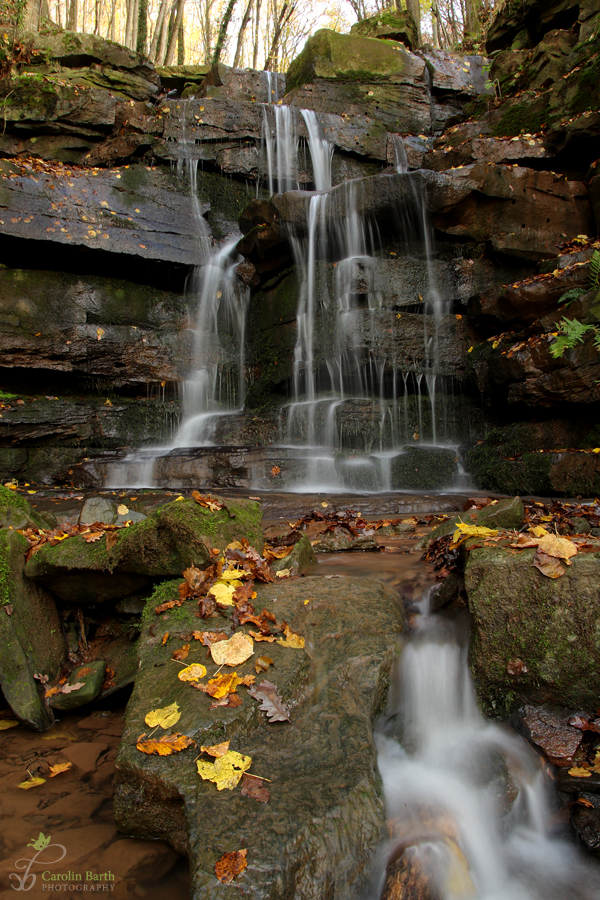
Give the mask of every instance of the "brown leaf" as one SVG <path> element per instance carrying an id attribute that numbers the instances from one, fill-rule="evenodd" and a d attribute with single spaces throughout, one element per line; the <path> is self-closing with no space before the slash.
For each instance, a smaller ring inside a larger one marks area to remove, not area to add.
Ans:
<path id="1" fill-rule="evenodd" d="M 111 531 L 106 533 L 106 548 L 109 552 L 116 544 L 118 540 L 118 535 L 116 531 Z"/>
<path id="2" fill-rule="evenodd" d="M 577 546 L 567 538 L 557 536 L 552 534 L 549 534 L 542 537 L 539 541 L 539 550 L 549 556 L 561 559 L 567 559 L 577 554 Z"/>
<path id="3" fill-rule="evenodd" d="M 242 784 L 241 795 L 258 801 L 258 802 L 267 803 L 271 796 L 270 792 L 267 788 L 263 786 L 263 781 L 258 777 L 245 773 L 242 779 Z"/>
<path id="4" fill-rule="evenodd" d="M 136 744 L 136 748 L 140 751 L 146 754 L 155 754 L 163 756 L 167 756 L 185 749 L 194 744 L 196 742 L 187 736 L 180 733 L 176 733 L 168 735 L 164 735 L 160 738 L 153 738 L 145 740 L 145 733 L 138 738 Z"/>
<path id="5" fill-rule="evenodd" d="M 161 642 L 163 646 L 165 645 L 169 637 L 169 632 L 166 632 L 163 636 Z"/>
<path id="6" fill-rule="evenodd" d="M 224 503 L 220 500 L 213 498 L 209 495 L 203 496 L 197 491 L 193 491 L 192 496 L 196 503 L 203 507 L 207 508 L 212 512 L 216 512 L 224 507 Z"/>
<path id="7" fill-rule="evenodd" d="M 242 705 L 242 698 L 237 694 L 229 694 L 227 697 L 217 700 L 211 704 L 210 709 L 214 709 L 218 707 L 223 707 L 234 708 L 238 707 Z"/>
<path id="8" fill-rule="evenodd" d="M 186 659 L 189 653 L 190 645 L 186 643 L 180 648 L 174 651 L 172 655 L 172 659 L 176 660 L 181 661 Z"/>
<path id="9" fill-rule="evenodd" d="M 264 680 L 256 687 L 249 688 L 248 693 L 256 700 L 261 701 L 259 709 L 265 711 L 270 722 L 289 721 L 289 713 L 281 698 L 277 692 L 277 687 L 269 681 Z"/>
<path id="10" fill-rule="evenodd" d="M 560 560 L 541 551 L 538 546 L 532 565 L 538 569 L 542 574 L 549 578 L 556 579 L 564 575 L 566 570 Z"/>
<path id="11" fill-rule="evenodd" d="M 520 675 L 528 672 L 528 669 L 522 659 L 516 658 L 508 661 L 506 668 L 508 674 L 512 676 Z"/>
<path id="12" fill-rule="evenodd" d="M 95 542 L 99 540 L 103 535 L 105 531 L 95 531 L 97 532 L 92 532 L 88 534 L 83 535 L 84 540 L 88 543 Z"/>
<path id="13" fill-rule="evenodd" d="M 215 864 L 215 873 L 217 878 L 224 884 L 230 884 L 247 866 L 247 849 L 242 849 L 232 853 L 225 853 Z"/>
<path id="14" fill-rule="evenodd" d="M 204 752 L 213 757 L 218 758 L 223 756 L 227 753 L 229 749 L 230 741 L 226 741 L 221 743 L 217 745 L 207 746 L 201 745 L 201 752 Z"/>
<path id="15" fill-rule="evenodd" d="M 72 768 L 73 764 L 72 762 L 68 762 L 64 763 L 58 763 L 54 765 L 50 765 L 49 770 L 49 777 L 54 777 Z"/>
<path id="16" fill-rule="evenodd" d="M 170 609 L 181 606 L 183 602 L 183 598 L 180 598 L 169 601 L 167 601 L 162 604 L 158 605 L 155 609 L 156 614 L 160 614 Z"/>
<path id="17" fill-rule="evenodd" d="M 274 664 L 272 658 L 265 656 L 260 656 L 255 662 L 255 670 L 257 674 L 266 671 L 268 667 Z"/>
<path id="18" fill-rule="evenodd" d="M 212 644 L 220 641 L 227 640 L 229 636 L 225 633 L 221 632 L 201 631 L 194 631 L 192 636 L 195 640 L 199 640 L 205 646 L 210 648 Z"/>

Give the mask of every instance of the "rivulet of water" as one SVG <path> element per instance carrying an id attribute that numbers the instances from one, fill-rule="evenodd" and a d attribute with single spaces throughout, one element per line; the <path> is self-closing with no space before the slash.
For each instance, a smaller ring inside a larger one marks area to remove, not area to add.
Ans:
<path id="1" fill-rule="evenodd" d="M 442 616 L 429 616 L 427 594 L 415 632 L 407 640 L 396 674 L 390 707 L 377 733 L 378 763 L 383 783 L 389 838 L 380 854 L 368 900 L 379 900 L 385 890 L 386 875 L 402 857 L 430 880 L 426 900 L 600 900 L 600 868 L 565 840 L 553 837 L 550 828 L 550 793 L 541 761 L 523 739 L 509 729 L 486 720 L 479 712 L 467 662 L 467 644 L 457 623 Z"/>

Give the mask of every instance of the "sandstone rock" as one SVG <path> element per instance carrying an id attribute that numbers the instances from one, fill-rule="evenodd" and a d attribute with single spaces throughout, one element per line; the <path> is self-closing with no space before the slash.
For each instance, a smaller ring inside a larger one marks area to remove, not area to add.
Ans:
<path id="1" fill-rule="evenodd" d="M 24 497 L 0 484 L 0 529 L 11 528 L 16 530 L 29 528 L 44 529 L 54 527 L 55 519 L 50 515 L 43 515 L 34 510 Z"/>
<path id="2" fill-rule="evenodd" d="M 201 83 L 195 97 L 207 99 L 228 99 L 236 101 L 248 101 L 262 103 L 268 103 L 275 102 L 285 94 L 285 78 L 284 74 L 262 72 L 246 69 L 234 68 L 227 66 L 222 63 L 217 63 L 207 73 Z"/>
<path id="3" fill-rule="evenodd" d="M 452 450 L 429 449 L 417 447 L 404 447 L 403 452 L 392 459 L 392 489 L 397 490 L 439 490 L 450 487 L 458 471 L 456 453 Z"/>
<path id="4" fill-rule="evenodd" d="M 535 551 L 525 550 L 516 555 L 500 547 L 470 550 L 465 568 L 465 584 L 472 620 L 470 659 L 478 695 L 485 708 L 500 716 L 505 715 L 522 702 L 545 703 L 576 708 L 595 707 L 596 686 L 590 673 L 597 667 L 598 649 L 593 638 L 599 598 L 598 579 L 600 564 L 597 554 L 577 554 L 563 576 L 555 580 L 545 577 L 532 564 Z M 520 674 L 509 674 L 510 660 L 520 659 L 525 666 Z"/>
<path id="5" fill-rule="evenodd" d="M 217 546 L 222 549 L 231 541 L 246 536 L 257 549 L 262 549 L 262 534 L 260 530 L 260 507 L 252 501 L 228 500 L 224 509 L 214 513 L 190 500 L 167 504 L 140 523 L 118 531 L 118 542 L 107 551 L 105 535 L 96 543 L 88 543 L 80 536 L 69 538 L 54 546 L 44 545 L 27 563 L 27 575 L 43 584 L 50 585 L 54 593 L 66 600 L 82 603 L 96 603 L 126 596 L 161 579 L 180 576 L 183 569 L 191 565 L 205 568 L 213 558 L 210 549 Z"/>
<path id="6" fill-rule="evenodd" d="M 486 87 L 488 77 L 485 70 L 489 62 L 485 57 L 477 55 L 461 55 L 438 49 L 426 49 L 418 53 L 426 62 L 431 75 L 431 83 L 434 94 L 439 93 L 445 95 L 452 92 L 472 97 L 481 94 L 494 95 L 493 87 Z"/>
<path id="7" fill-rule="evenodd" d="M 304 578 L 298 581 L 258 587 L 257 608 L 265 606 L 310 640 L 314 665 L 304 652 L 269 644 L 274 681 L 284 702 L 290 703 L 292 724 L 269 725 L 253 699 L 240 687 L 241 707 L 209 710 L 210 698 L 176 679 L 170 660 L 172 643 L 163 648 L 158 631 L 169 630 L 176 638 L 197 627 L 194 603 L 181 606 L 177 616 L 165 615 L 155 636 L 154 619 L 149 619 L 140 638 L 141 672 L 127 710 L 126 727 L 117 762 L 115 805 L 117 828 L 132 836 L 166 840 L 178 852 L 189 854 L 192 877 L 192 898 L 221 898 L 229 890 L 214 879 L 214 862 L 226 851 L 247 846 L 249 864 L 243 877 L 248 896 L 304 897 L 311 891 L 321 895 L 326 883 L 335 878 L 336 890 L 350 893 L 364 878 L 383 825 L 383 807 L 373 766 L 372 720 L 384 700 L 388 675 L 402 621 L 396 597 L 385 588 L 369 580 Z M 143 720 L 149 709 L 164 706 L 166 700 L 178 703 L 182 713 L 176 728 L 203 745 L 230 738 L 232 748 L 252 757 L 251 772 L 271 778 L 269 803 L 259 804 L 241 796 L 239 789 L 219 792 L 212 783 L 200 781 L 194 764 L 199 750 L 191 748 L 167 759 L 142 754 L 134 748 L 138 736 L 148 729 Z M 237 671 L 252 669 L 251 660 Z M 191 650 L 187 662 L 201 654 Z M 345 748 L 350 740 L 354 749 L 349 755 Z M 209 677 L 216 667 L 208 661 Z"/>
<path id="8" fill-rule="evenodd" d="M 566 711 L 558 711 L 548 707 L 527 705 L 517 713 L 518 726 L 528 740 L 541 750 L 546 758 L 554 765 L 561 767 L 568 767 L 572 765 L 573 758 L 583 738 L 583 732 L 569 725 L 567 721 L 568 715 Z"/>
<path id="9" fill-rule="evenodd" d="M 499 9 L 491 23 L 486 36 L 486 45 L 488 53 L 511 46 L 515 39 L 523 29 L 527 29 L 533 41 L 537 42 L 545 34 L 552 29 L 558 27 L 568 27 L 577 21 L 580 5 L 572 0 L 526 0 L 516 8 L 505 6 Z"/>
<path id="10" fill-rule="evenodd" d="M 4 696 L 16 717 L 29 728 L 40 731 L 51 726 L 53 719 L 42 698 L 42 690 L 33 675 L 46 675 L 51 679 L 57 676 L 66 658 L 66 648 L 59 618 L 53 599 L 47 592 L 30 581 L 24 574 L 25 554 L 29 547 L 28 541 L 14 530 L 2 529 L 0 533 L 1 578 L 0 587 L 0 685 Z"/>
<path id="11" fill-rule="evenodd" d="M 19 166 L 0 161 L 0 202 L 4 208 L 0 226 L 0 234 L 31 240 L 39 240 L 144 258 L 192 265 L 199 261 L 199 247 L 192 203 L 188 195 L 180 189 L 170 174 L 141 165 L 130 166 L 114 172 L 61 169 L 57 163 L 50 171 L 35 172 L 30 165 Z"/>
<path id="12" fill-rule="evenodd" d="M 127 513 L 119 513 L 117 504 L 107 498 L 99 496 L 87 497 L 83 505 L 79 518 L 79 523 L 83 525 L 96 523 L 123 525 L 126 521 L 135 522 L 143 521 L 146 517 L 143 513 L 127 509 Z"/>
<path id="13" fill-rule="evenodd" d="M 417 544 L 417 549 L 426 548 L 434 539 L 451 533 L 455 530 L 457 521 L 493 529 L 519 529 L 524 521 L 524 506 L 519 496 L 500 501 L 477 510 L 469 510 L 448 520 L 435 528 Z"/>
<path id="14" fill-rule="evenodd" d="M 586 802 L 584 804 L 574 803 L 571 808 L 570 815 L 571 824 L 579 839 L 587 850 L 595 856 L 600 856 L 600 798 L 592 793 L 584 793 L 579 796 Z"/>
<path id="15" fill-rule="evenodd" d="M 210 70 L 210 65 L 172 65 L 170 66 L 157 66 L 156 70 L 160 80 L 161 85 L 168 91 L 173 89 L 181 91 L 186 84 L 199 85 Z"/>
<path id="16" fill-rule="evenodd" d="M 70 687 L 80 683 L 84 686 L 66 693 L 60 692 L 53 695 L 50 699 L 50 704 L 53 709 L 64 711 L 79 708 L 94 700 L 100 695 L 105 678 L 106 664 L 104 660 L 97 660 L 80 666 L 73 671 L 65 684 Z"/>
<path id="17" fill-rule="evenodd" d="M 408 10 L 389 9 L 364 19 L 360 20 L 351 27 L 350 33 L 367 37 L 383 39 L 399 42 L 405 44 L 409 50 L 415 50 L 420 42 L 416 24 L 412 15 Z"/>
<path id="18" fill-rule="evenodd" d="M 303 575 L 312 573 L 317 563 L 315 553 L 307 537 L 303 534 L 293 546 L 292 552 L 282 559 L 275 559 L 270 562 L 271 569 L 276 572 L 283 570 L 289 570 L 292 575 Z"/>
<path id="19" fill-rule="evenodd" d="M 314 542 L 313 548 L 316 553 L 334 553 L 346 551 L 379 551 L 380 547 L 377 541 L 373 536 L 361 535 L 354 537 L 341 529 L 336 533 L 329 533 L 321 535 L 315 544 Z"/>

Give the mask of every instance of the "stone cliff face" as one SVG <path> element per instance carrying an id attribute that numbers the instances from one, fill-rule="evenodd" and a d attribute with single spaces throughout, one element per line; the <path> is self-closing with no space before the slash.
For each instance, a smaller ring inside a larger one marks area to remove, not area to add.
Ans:
<path id="1" fill-rule="evenodd" d="M 0 346 L 0 475 L 50 482 L 93 482 L 105 473 L 101 463 L 79 465 L 85 458 L 169 441 L 180 420 L 179 386 L 193 367 L 195 298 L 189 294 L 189 277 L 209 242 L 233 240 L 244 258 L 236 272 L 250 294 L 245 333 L 245 412 L 220 420 L 212 437 L 222 448 L 219 464 L 193 470 L 214 484 L 249 484 L 257 467 L 240 448 L 274 444 L 293 432 L 288 405 L 293 392 L 298 306 L 303 283 L 294 248 L 309 239 L 311 192 L 320 177 L 309 149 L 311 120 L 299 109 L 317 112 L 322 136 L 333 145 L 332 185 L 320 214 L 330 235 L 358 214 L 369 236 L 343 288 L 350 303 L 345 347 L 362 371 L 380 367 L 361 401 L 339 398 L 338 433 L 344 453 L 412 443 L 437 432 L 460 449 L 481 487 L 495 490 L 587 493 L 596 490 L 596 470 L 584 452 L 561 458 L 559 450 L 594 448 L 600 362 L 591 336 L 556 360 L 549 351 L 564 311 L 558 302 L 568 290 L 580 290 L 566 314 L 590 325 L 600 321 L 590 268 L 600 208 L 599 142 L 598 15 L 592 3 L 538 3 L 528 0 L 515 12 L 508 2 L 489 28 L 488 58 L 416 48 L 409 22 L 375 21 L 342 35 L 323 30 L 312 37 L 285 77 L 225 68 L 174 67 L 156 72 L 148 60 L 96 37 L 57 32 L 20 36 L 18 58 L 2 80 L 5 127 L 0 140 Z M 319 254 L 314 273 L 317 302 L 311 361 L 319 378 L 331 365 L 334 324 L 325 299 L 340 291 L 339 237 Z M 298 151 L 289 177 L 302 191 L 276 192 L 286 174 L 276 146 L 286 120 Z M 184 484 L 183 467 L 162 462 L 161 479 Z M 435 314 L 427 299 L 433 280 L 444 304 Z M 274 464 L 272 455 L 256 449 L 263 474 Z M 431 225 L 418 224 L 415 209 L 427 208 Z M 429 371 L 428 405 L 421 404 Z M 403 417 L 394 418 L 403 395 Z"/>

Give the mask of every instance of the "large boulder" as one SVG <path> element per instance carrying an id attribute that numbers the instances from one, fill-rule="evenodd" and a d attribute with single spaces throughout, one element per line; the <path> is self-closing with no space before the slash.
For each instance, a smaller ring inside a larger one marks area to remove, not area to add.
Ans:
<path id="1" fill-rule="evenodd" d="M 43 529 L 51 528 L 54 523 L 53 517 L 40 514 L 35 511 L 23 496 L 0 484 L 0 528 L 24 529 L 28 528 Z"/>
<path id="2" fill-rule="evenodd" d="M 418 29 L 413 16 L 409 10 L 387 9 L 368 18 L 360 20 L 351 27 L 350 33 L 367 37 L 385 39 L 403 43 L 411 50 L 417 49 L 419 41 Z"/>
<path id="3" fill-rule="evenodd" d="M 548 703 L 575 708 L 596 708 L 598 691 L 596 672 L 600 663 L 600 653 L 597 636 L 600 625 L 598 610 L 600 606 L 600 560 L 597 553 L 575 555 L 561 578 L 549 579 L 532 565 L 535 550 L 525 550 L 518 553 L 498 546 L 470 550 L 465 568 L 465 585 L 471 617 L 470 663 L 479 697 L 486 710 L 501 716 L 509 713 L 523 702 Z"/>
<path id="4" fill-rule="evenodd" d="M 451 534 L 456 530 L 457 523 L 461 522 L 470 525 L 495 529 L 517 529 L 522 526 L 525 514 L 522 500 L 517 496 L 512 498 L 494 502 L 480 509 L 472 509 L 451 518 L 435 528 L 428 534 L 423 537 L 417 546 L 418 549 L 427 547 L 435 540 L 440 537 Z"/>
<path id="5" fill-rule="evenodd" d="M 188 603 L 157 618 L 153 608 L 159 600 L 176 594 L 176 584 L 163 586 L 148 605 L 139 644 L 140 670 L 126 714 L 126 722 L 117 762 L 115 806 L 117 828 L 126 835 L 165 840 L 179 852 L 189 855 L 194 900 L 220 900 L 232 892 L 215 878 L 214 864 L 223 853 L 246 848 L 248 865 L 238 882 L 247 897 L 277 900 L 327 896 L 332 889 L 342 898 L 357 893 L 381 838 L 384 816 L 380 785 L 374 766 L 373 722 L 384 702 L 404 616 L 396 594 L 371 580 L 307 578 L 257 587 L 256 609 L 266 608 L 306 638 L 308 652 L 271 643 L 255 644 L 255 655 L 235 669 L 241 676 L 254 672 L 254 661 L 260 653 L 274 660 L 266 675 L 290 710 L 290 721 L 271 724 L 242 686 L 237 687 L 242 706 L 210 708 L 212 699 L 176 678 L 181 664 L 171 660 L 173 650 L 184 642 L 193 644 L 184 664 L 202 662 L 211 678 L 217 669 L 200 643 L 188 638 L 199 626 L 196 603 Z M 251 773 L 269 779 L 270 801 L 261 804 L 241 794 L 240 788 L 218 791 L 214 784 L 200 779 L 195 766 L 201 748 L 230 740 L 231 749 L 252 757 Z M 151 710 L 177 703 L 182 715 L 172 729 L 193 738 L 197 745 L 169 757 L 148 756 L 135 749 L 139 737 L 150 730 L 143 720 Z"/>
<path id="6" fill-rule="evenodd" d="M 124 597 L 166 578 L 180 577 L 183 570 L 191 565 L 205 569 L 215 558 L 211 551 L 214 547 L 223 550 L 228 543 L 246 537 L 258 550 L 262 549 L 263 541 L 260 523 L 262 514 L 258 502 L 242 500 L 226 500 L 222 510 L 213 512 L 191 500 L 180 500 L 167 504 L 141 522 L 116 531 L 117 541 L 107 550 L 107 533 L 94 543 L 87 543 L 82 535 L 68 538 L 55 545 L 45 544 L 29 558 L 25 572 L 65 600 L 82 603 L 95 603 Z"/>
<path id="7" fill-rule="evenodd" d="M 53 717 L 43 698 L 43 691 L 38 676 L 56 677 L 66 660 L 66 646 L 54 600 L 45 590 L 27 578 L 24 573 L 25 555 L 29 547 L 28 540 L 10 528 L 1 528 L 0 533 L 0 685 L 4 697 L 19 721 L 34 730 L 44 730 L 52 725 Z"/>

